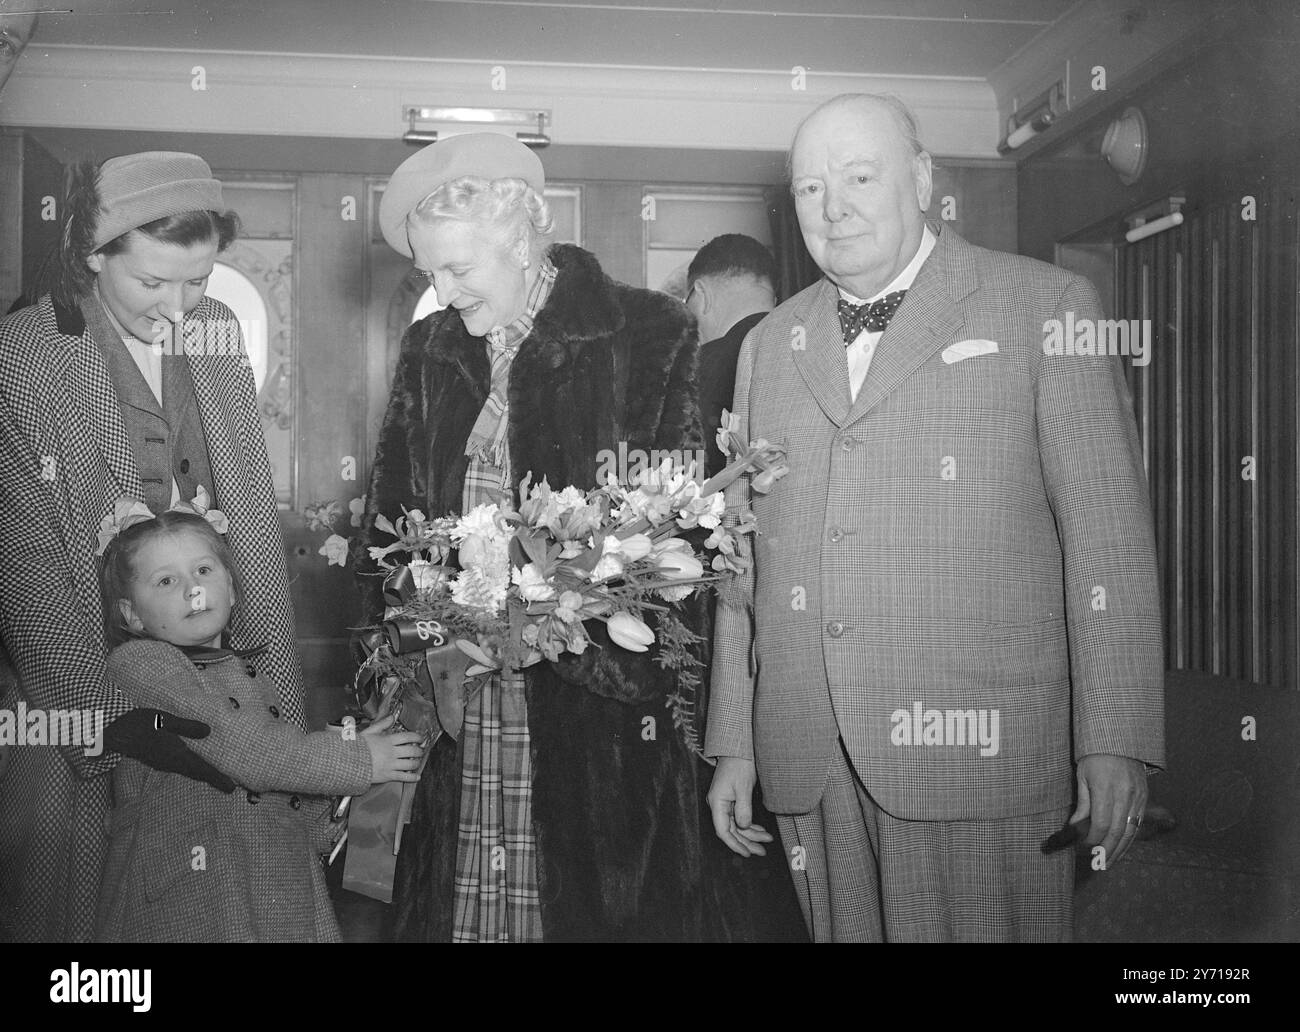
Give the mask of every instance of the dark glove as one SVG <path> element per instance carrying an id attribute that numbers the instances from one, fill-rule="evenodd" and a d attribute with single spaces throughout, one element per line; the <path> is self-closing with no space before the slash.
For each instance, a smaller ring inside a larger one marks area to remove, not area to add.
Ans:
<path id="1" fill-rule="evenodd" d="M 104 732 L 104 744 L 107 749 L 135 759 L 156 770 L 180 774 L 193 780 L 202 781 L 225 793 L 231 793 L 236 786 L 234 781 L 202 757 L 188 748 L 181 738 L 203 739 L 210 734 L 211 728 L 205 723 L 179 717 L 153 708 L 137 708 L 131 710 L 108 725 Z"/>

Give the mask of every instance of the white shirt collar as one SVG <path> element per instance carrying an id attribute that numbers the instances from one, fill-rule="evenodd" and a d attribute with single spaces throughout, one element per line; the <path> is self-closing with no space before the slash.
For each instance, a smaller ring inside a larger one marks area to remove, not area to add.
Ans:
<path id="1" fill-rule="evenodd" d="M 916 253 L 908 264 L 885 288 L 869 298 L 859 298 L 839 287 L 840 297 L 853 304 L 859 305 L 876 301 L 891 293 L 911 287 L 925 261 L 933 250 L 937 242 L 937 238 L 928 225 L 923 227 L 923 234 Z"/>

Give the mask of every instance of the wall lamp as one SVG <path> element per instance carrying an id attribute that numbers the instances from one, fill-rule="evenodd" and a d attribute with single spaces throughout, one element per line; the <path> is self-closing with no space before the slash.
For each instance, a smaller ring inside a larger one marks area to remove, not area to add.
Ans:
<path id="1" fill-rule="evenodd" d="M 403 142 L 410 145 L 421 145 L 436 142 L 439 138 L 439 130 L 431 126 L 457 127 L 450 135 L 481 128 L 489 131 L 499 127 L 528 126 L 529 130 L 515 132 L 516 138 L 527 146 L 539 149 L 549 146 L 551 139 L 544 131 L 552 112 L 544 109 L 501 109 L 458 107 L 429 107 L 413 105 L 403 105 L 403 118 L 409 127 L 403 135 Z"/>
<path id="2" fill-rule="evenodd" d="M 1062 85 L 1059 81 L 1029 103 L 1019 108 L 1008 117 L 1003 139 L 996 148 L 1000 154 L 1008 154 L 1051 126 L 1065 106 Z"/>
<path id="3" fill-rule="evenodd" d="M 1126 220 L 1130 227 L 1124 236 L 1128 243 L 1134 243 L 1180 225 L 1185 221 L 1181 209 L 1186 203 L 1186 196 L 1177 195 L 1163 200 L 1145 211 L 1129 216 Z"/>

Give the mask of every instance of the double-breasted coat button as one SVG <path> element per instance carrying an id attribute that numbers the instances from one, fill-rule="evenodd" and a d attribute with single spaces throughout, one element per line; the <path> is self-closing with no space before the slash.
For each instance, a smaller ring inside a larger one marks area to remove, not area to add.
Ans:
<path id="1" fill-rule="evenodd" d="M 841 622 L 837 621 L 833 621 L 827 624 L 827 633 L 831 636 L 837 638 L 841 637 L 845 630 L 845 625 Z"/>
<path id="2" fill-rule="evenodd" d="M 296 795 L 292 795 L 289 801 L 290 807 L 294 810 L 300 810 L 302 803 L 300 797 Z"/>
<path id="3" fill-rule="evenodd" d="M 260 794 L 253 791 L 247 791 L 246 796 L 247 801 L 251 806 L 260 803 Z"/>
<path id="4" fill-rule="evenodd" d="M 272 716 L 278 719 L 280 716 L 280 711 L 276 705 L 269 706 L 269 711 Z"/>
<path id="5" fill-rule="evenodd" d="M 234 697 L 229 697 L 229 701 L 231 704 L 233 709 L 239 709 L 240 705 L 239 701 Z"/>

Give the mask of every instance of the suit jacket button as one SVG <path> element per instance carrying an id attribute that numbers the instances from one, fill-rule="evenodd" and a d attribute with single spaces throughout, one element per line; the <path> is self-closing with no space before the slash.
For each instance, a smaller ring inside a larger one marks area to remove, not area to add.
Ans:
<path id="1" fill-rule="evenodd" d="M 832 527 L 828 533 L 828 539 L 833 543 L 838 543 L 844 536 L 843 531 L 837 527 Z"/>
<path id="2" fill-rule="evenodd" d="M 237 699 L 233 697 L 229 697 L 229 701 L 231 704 L 233 709 L 240 709 L 240 704 Z"/>
<path id="3" fill-rule="evenodd" d="M 260 794 L 249 790 L 246 794 L 247 801 L 251 806 L 260 803 Z"/>
<path id="4" fill-rule="evenodd" d="M 841 443 L 842 450 L 846 452 L 852 452 L 859 442 L 854 437 L 845 437 Z"/>
<path id="5" fill-rule="evenodd" d="M 841 622 L 837 621 L 833 621 L 827 624 L 827 633 L 834 638 L 838 638 L 842 636 L 845 630 L 845 625 Z"/>
<path id="6" fill-rule="evenodd" d="M 300 797 L 296 795 L 290 797 L 289 804 L 293 810 L 300 810 L 302 803 Z"/>
<path id="7" fill-rule="evenodd" d="M 183 459 L 180 463 L 180 472 L 183 474 L 188 474 L 190 469 L 190 463 L 188 459 Z"/>
<path id="8" fill-rule="evenodd" d="M 278 719 L 280 716 L 280 711 L 276 705 L 269 706 L 269 711 L 272 716 Z"/>

